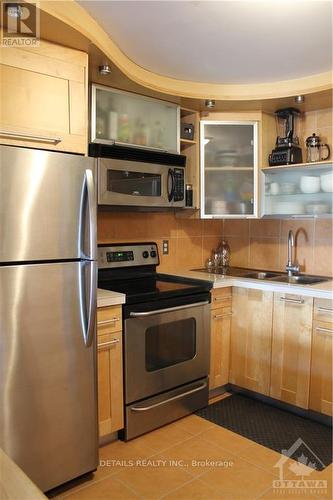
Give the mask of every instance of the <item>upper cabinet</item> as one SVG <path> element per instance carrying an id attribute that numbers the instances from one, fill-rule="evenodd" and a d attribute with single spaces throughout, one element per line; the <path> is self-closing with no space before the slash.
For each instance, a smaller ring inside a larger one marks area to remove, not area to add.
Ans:
<path id="1" fill-rule="evenodd" d="M 257 216 L 258 206 L 257 180 L 258 174 L 258 123 L 254 121 L 205 121 L 201 122 L 201 214 L 202 218 L 225 217 L 235 217 L 244 216 L 253 217 Z"/>
<path id="2" fill-rule="evenodd" d="M 36 47 L 4 48 L 0 49 L 0 67 L 1 75 L 0 98 L 0 143 L 5 144 L 35 148 L 87 154 L 88 122 L 88 103 L 87 80 L 88 55 L 82 52 L 43 41 L 40 41 L 40 45 Z"/>
<path id="3" fill-rule="evenodd" d="M 99 85 L 93 84 L 91 96 L 91 141 L 104 144 L 119 144 L 175 153 L 179 153 L 180 149 L 179 143 L 180 135 L 179 127 L 180 121 L 180 108 L 175 104 L 122 91 Z"/>
<path id="4" fill-rule="evenodd" d="M 262 170 L 262 215 L 268 217 L 302 217 L 306 216 L 315 217 L 332 217 L 333 172 L 333 166 L 332 162 L 320 162 L 318 163 L 302 164 L 295 166 L 290 166 L 270 167 Z"/>

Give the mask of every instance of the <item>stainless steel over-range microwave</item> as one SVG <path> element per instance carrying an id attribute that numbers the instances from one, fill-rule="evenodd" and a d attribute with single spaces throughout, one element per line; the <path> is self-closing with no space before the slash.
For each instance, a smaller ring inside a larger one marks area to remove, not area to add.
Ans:
<path id="1" fill-rule="evenodd" d="M 123 150 L 119 147 L 104 152 L 105 145 L 98 150 L 90 150 L 91 155 L 97 157 L 98 177 L 98 205 L 103 206 L 116 206 L 166 208 L 180 208 L 185 206 L 185 157 L 181 155 L 175 155 L 166 153 L 142 152 L 136 152 L 127 148 Z"/>

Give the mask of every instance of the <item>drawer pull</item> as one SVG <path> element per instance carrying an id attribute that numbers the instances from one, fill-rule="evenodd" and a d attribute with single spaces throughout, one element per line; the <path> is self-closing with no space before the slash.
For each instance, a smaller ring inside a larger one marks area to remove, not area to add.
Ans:
<path id="1" fill-rule="evenodd" d="M 282 297 L 280 297 L 280 300 L 288 303 L 299 304 L 304 304 L 304 299 L 293 299 Z"/>
<path id="2" fill-rule="evenodd" d="M 26 133 L 11 132 L 3 131 L 0 130 L 0 136 L 20 139 L 23 140 L 28 140 L 41 142 L 52 143 L 56 144 L 61 142 L 63 138 L 59 137 L 51 137 L 35 135 L 30 134 Z"/>
<path id="3" fill-rule="evenodd" d="M 104 347 L 104 349 L 111 346 L 116 344 L 120 342 L 120 340 L 119 339 L 116 339 L 106 342 L 98 344 L 98 349 L 103 349 Z"/>
<path id="4" fill-rule="evenodd" d="M 325 307 L 318 306 L 317 309 L 318 312 L 321 312 L 333 314 L 333 309 L 329 308 L 325 308 Z"/>
<path id="5" fill-rule="evenodd" d="M 214 315 L 213 318 L 214 320 L 219 319 L 220 319 L 232 316 L 232 312 L 225 314 Z"/>
<path id="6" fill-rule="evenodd" d="M 333 337 L 333 330 L 331 329 L 319 327 L 316 327 L 316 331 L 320 333 L 332 335 Z"/>
<path id="7" fill-rule="evenodd" d="M 221 301 L 228 300 L 232 298 L 232 296 L 223 296 L 221 297 L 217 296 L 219 297 L 214 297 L 214 301 Z"/>
<path id="8" fill-rule="evenodd" d="M 120 318 L 115 317 L 113 318 L 108 320 L 100 321 L 96 324 L 99 326 L 101 326 L 109 324 L 114 324 L 119 321 L 120 321 Z"/>

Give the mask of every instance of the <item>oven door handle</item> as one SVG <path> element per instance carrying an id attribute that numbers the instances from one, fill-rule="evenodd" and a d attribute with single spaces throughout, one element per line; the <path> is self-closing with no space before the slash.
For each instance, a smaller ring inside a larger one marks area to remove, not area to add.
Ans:
<path id="1" fill-rule="evenodd" d="M 194 303 L 181 306 L 177 306 L 169 308 L 155 310 L 144 312 L 132 312 L 130 313 L 130 317 L 135 318 L 142 318 L 147 317 L 158 314 L 177 311 L 190 308 L 201 306 L 209 304 L 209 301 L 201 301 L 203 302 Z"/>
<path id="2" fill-rule="evenodd" d="M 199 386 L 195 388 L 167 399 L 146 407 L 131 407 L 131 411 L 138 412 L 148 411 L 155 408 L 166 404 L 184 397 L 185 396 L 195 393 L 202 390 L 207 387 L 207 382 L 205 382 Z"/>

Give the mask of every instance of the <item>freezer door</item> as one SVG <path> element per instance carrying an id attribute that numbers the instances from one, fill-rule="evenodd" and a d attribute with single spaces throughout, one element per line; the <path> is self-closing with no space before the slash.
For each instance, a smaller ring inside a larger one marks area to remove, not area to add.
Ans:
<path id="1" fill-rule="evenodd" d="M 0 266 L 0 446 L 44 492 L 45 491 L 96 468 L 98 459 L 96 375 L 95 295 L 90 299 L 89 290 L 95 288 L 96 264 L 88 261 L 49 264 L 10 266 Z M 92 310 L 88 305 L 92 301 Z M 89 309 L 92 315 L 89 319 Z"/>
<path id="2" fill-rule="evenodd" d="M 0 263 L 11 262 L 53 260 L 83 258 L 96 259 L 96 205 L 94 179 L 94 160 L 83 156 L 6 146 L 0 146 Z"/>

